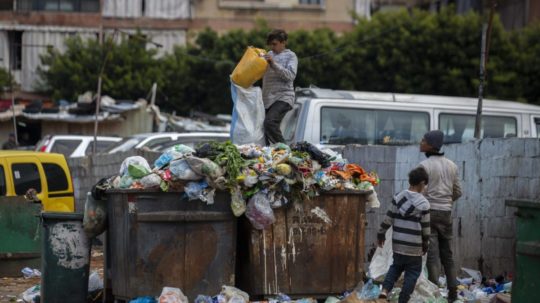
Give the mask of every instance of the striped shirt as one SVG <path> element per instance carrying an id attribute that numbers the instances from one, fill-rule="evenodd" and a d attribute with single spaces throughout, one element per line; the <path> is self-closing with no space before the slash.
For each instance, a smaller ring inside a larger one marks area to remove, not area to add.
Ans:
<path id="1" fill-rule="evenodd" d="M 274 54 L 271 50 L 268 54 L 272 55 L 274 63 L 268 67 L 263 79 L 263 86 L 262 90 L 264 106 L 267 110 L 271 105 L 277 101 L 282 101 L 287 103 L 293 107 L 295 96 L 293 82 L 296 76 L 297 71 L 298 61 L 296 54 L 288 49 L 286 49 L 278 54 Z"/>
<path id="2" fill-rule="evenodd" d="M 395 195 L 377 234 L 379 239 L 384 239 L 387 229 L 392 226 L 393 230 L 392 237 L 392 246 L 395 253 L 412 256 L 423 256 L 423 246 L 427 248 L 430 232 L 430 217 L 429 213 L 430 205 L 426 198 L 421 193 L 405 190 Z"/>

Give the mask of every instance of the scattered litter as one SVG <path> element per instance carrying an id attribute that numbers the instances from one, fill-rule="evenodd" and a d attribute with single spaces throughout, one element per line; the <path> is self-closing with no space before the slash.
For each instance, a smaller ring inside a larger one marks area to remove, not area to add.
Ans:
<path id="1" fill-rule="evenodd" d="M 30 278 L 37 277 L 41 277 L 41 272 L 37 269 L 32 269 L 28 267 L 26 267 L 21 270 L 21 271 L 23 274 L 24 278 Z"/>
<path id="2" fill-rule="evenodd" d="M 40 284 L 33 286 L 24 291 L 21 295 L 22 300 L 27 303 L 32 303 L 41 301 L 40 300 Z"/>
<path id="3" fill-rule="evenodd" d="M 157 303 L 156 299 L 153 297 L 149 296 L 145 296 L 143 297 L 139 297 L 134 299 L 129 302 L 131 303 Z"/>
<path id="4" fill-rule="evenodd" d="M 159 298 L 159 303 L 189 303 L 188 299 L 182 292 L 179 288 L 165 287 L 164 287 L 161 294 Z"/>

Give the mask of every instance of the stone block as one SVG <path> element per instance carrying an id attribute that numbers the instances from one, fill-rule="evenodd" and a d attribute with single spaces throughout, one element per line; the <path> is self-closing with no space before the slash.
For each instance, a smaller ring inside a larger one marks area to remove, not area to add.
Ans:
<path id="1" fill-rule="evenodd" d="M 532 139 L 525 139 L 524 146 L 524 156 L 539 159 L 540 157 L 540 140 L 530 138 Z"/>

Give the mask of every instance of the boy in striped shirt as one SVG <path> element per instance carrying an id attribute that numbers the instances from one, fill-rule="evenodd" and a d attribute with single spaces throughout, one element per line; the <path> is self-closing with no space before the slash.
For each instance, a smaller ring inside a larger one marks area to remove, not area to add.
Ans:
<path id="1" fill-rule="evenodd" d="M 430 207 L 429 203 L 422 193 L 425 187 L 428 183 L 428 174 L 424 168 L 418 167 L 408 173 L 410 188 L 395 195 L 378 232 L 378 246 L 382 247 L 385 240 L 385 234 L 388 228 L 392 226 L 393 230 L 392 238 L 393 258 L 393 263 L 386 275 L 380 297 L 385 299 L 403 272 L 405 273 L 403 286 L 399 298 L 399 303 L 404 303 L 409 301 L 411 295 L 414 290 L 416 282 L 421 273 L 422 267 L 422 256 L 427 252 L 430 233 L 430 215 L 429 211 Z"/>

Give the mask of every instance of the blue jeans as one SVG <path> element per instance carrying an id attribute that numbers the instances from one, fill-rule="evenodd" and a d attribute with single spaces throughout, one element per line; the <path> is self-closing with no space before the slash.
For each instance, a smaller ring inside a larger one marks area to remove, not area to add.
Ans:
<path id="1" fill-rule="evenodd" d="M 414 290 L 416 282 L 421 273 L 422 267 L 422 256 L 410 256 L 394 253 L 393 256 L 393 264 L 391 265 L 383 283 L 383 288 L 389 292 L 391 291 L 395 283 L 404 271 L 405 273 L 403 286 L 399 298 L 399 303 L 405 303 L 409 301 L 410 297 Z"/>

